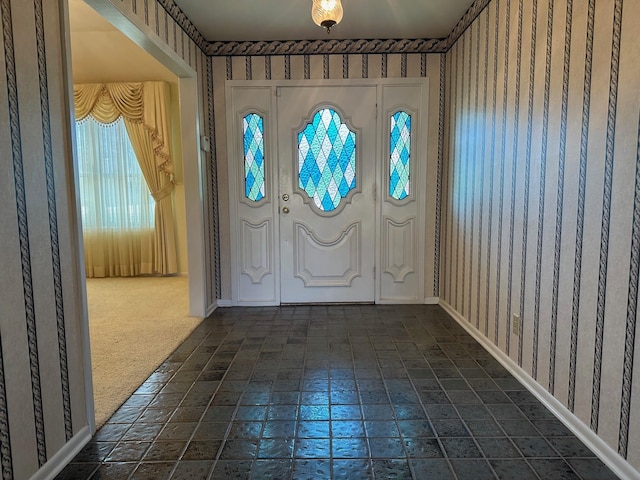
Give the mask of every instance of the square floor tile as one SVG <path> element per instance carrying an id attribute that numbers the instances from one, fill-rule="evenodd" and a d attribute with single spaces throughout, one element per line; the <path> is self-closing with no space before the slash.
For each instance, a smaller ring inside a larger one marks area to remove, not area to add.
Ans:
<path id="1" fill-rule="evenodd" d="M 443 459 L 411 459 L 410 464 L 412 469 L 415 474 L 415 478 L 420 479 L 447 480 L 454 480 L 455 478 L 454 474 L 448 461 Z"/>
<path id="2" fill-rule="evenodd" d="M 222 444 L 222 440 L 209 440 L 205 441 L 195 440 L 189 443 L 185 452 L 182 458 L 184 460 L 215 460 Z"/>
<path id="3" fill-rule="evenodd" d="M 537 480 L 538 476 L 524 460 L 520 459 L 500 459 L 498 460 L 490 460 L 490 464 L 496 473 L 499 479 L 504 480 L 511 480 L 516 478 L 519 480 Z"/>
<path id="4" fill-rule="evenodd" d="M 220 460 L 215 463 L 215 465 L 209 479 L 214 480 L 243 480 L 250 477 L 251 463 L 246 461 Z"/>
<path id="5" fill-rule="evenodd" d="M 324 458 L 329 459 L 331 456 L 331 444 L 329 438 L 300 438 L 296 441 L 295 458 Z"/>
<path id="6" fill-rule="evenodd" d="M 262 459 L 290 459 L 293 457 L 294 445 L 294 440 L 285 438 L 264 438 L 260 440 L 257 458 Z"/>
<path id="7" fill-rule="evenodd" d="M 213 461 L 179 461 L 171 477 L 171 480 L 202 480 L 207 479 L 214 463 Z"/>
<path id="8" fill-rule="evenodd" d="M 331 443 L 332 447 L 331 453 L 333 458 L 341 459 L 348 458 L 367 458 L 369 455 L 369 449 L 365 438 L 334 438 Z"/>
<path id="9" fill-rule="evenodd" d="M 419 437 L 417 438 L 405 438 L 404 441 L 405 450 L 410 458 L 439 458 L 445 456 L 439 442 L 436 438 L 423 438 Z"/>
<path id="10" fill-rule="evenodd" d="M 382 460 L 373 459 L 373 470 L 376 479 L 402 480 L 411 478 L 411 471 L 407 460 L 396 459 Z"/>
<path id="11" fill-rule="evenodd" d="M 332 471 L 334 480 L 356 480 L 360 479 L 363 480 L 372 478 L 372 470 L 370 461 L 366 459 L 348 459 L 344 460 L 338 459 L 332 461 Z"/>
<path id="12" fill-rule="evenodd" d="M 295 460 L 293 465 L 292 480 L 331 480 L 331 462 L 327 459 L 322 460 L 304 459 Z"/>

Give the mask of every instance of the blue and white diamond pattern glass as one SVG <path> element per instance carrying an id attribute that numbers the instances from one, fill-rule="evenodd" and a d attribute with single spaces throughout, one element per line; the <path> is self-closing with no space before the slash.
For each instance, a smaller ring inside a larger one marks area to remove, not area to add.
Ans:
<path id="1" fill-rule="evenodd" d="M 391 197 L 397 200 L 401 200 L 407 197 L 410 193 L 410 158 L 411 136 L 411 116 L 404 111 L 400 111 L 391 116 L 390 129 L 390 150 L 389 193 Z"/>
<path id="2" fill-rule="evenodd" d="M 319 210 L 326 212 L 330 212 L 336 209 L 340 203 L 356 185 L 356 140 L 355 135 L 341 119 L 338 113 L 330 108 L 323 108 L 316 112 L 311 121 L 298 135 L 298 167 L 299 187 L 307 193 Z"/>
<path id="3" fill-rule="evenodd" d="M 250 113 L 243 118 L 243 133 L 244 155 L 245 177 L 245 195 L 247 199 L 256 202 L 260 201 L 265 195 L 265 178 L 263 124 L 263 118 L 259 115 L 255 113 Z"/>

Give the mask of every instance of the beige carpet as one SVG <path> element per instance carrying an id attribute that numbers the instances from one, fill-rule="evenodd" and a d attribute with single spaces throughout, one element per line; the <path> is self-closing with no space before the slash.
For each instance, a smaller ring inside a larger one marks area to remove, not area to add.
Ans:
<path id="1" fill-rule="evenodd" d="M 188 316 L 188 278 L 184 276 L 172 277 L 144 277 L 87 279 L 87 288 L 96 427 L 100 427 L 131 394 L 172 352 L 192 331 L 202 319 Z"/>

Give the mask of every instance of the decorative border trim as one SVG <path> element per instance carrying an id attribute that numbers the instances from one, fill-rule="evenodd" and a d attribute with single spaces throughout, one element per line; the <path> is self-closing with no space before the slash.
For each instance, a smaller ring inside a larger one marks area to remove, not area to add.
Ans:
<path id="1" fill-rule="evenodd" d="M 496 346 L 461 315 L 447 302 L 440 298 L 439 305 L 497 361 L 512 375 L 532 394 L 559 420 L 619 477 L 632 480 L 640 480 L 640 473 L 636 470 L 601 438 L 586 426 L 584 422 L 567 409 L 562 403 L 531 377 L 528 373 Z"/>
<path id="2" fill-rule="evenodd" d="M 181 9 L 173 0 L 156 0 L 163 7 L 166 12 L 180 27 L 203 52 L 205 52 L 209 44 L 209 43 Z"/>
<path id="3" fill-rule="evenodd" d="M 428 52 L 431 53 L 445 53 L 456 43 L 459 38 L 474 21 L 487 6 L 491 0 L 475 0 L 446 38 L 445 41 L 445 48 L 444 52 Z"/>
<path id="4" fill-rule="evenodd" d="M 14 43 L 10 0 L 2 0 L 0 5 L 6 69 L 9 123 L 11 137 L 12 159 L 14 174 L 14 182 L 16 197 L 16 208 L 22 275 L 30 370 L 38 463 L 39 468 L 43 466 L 47 460 L 39 365 L 34 294 L 32 277 L 25 188 L 24 179 L 22 144 L 22 137 L 20 125 Z"/>
<path id="5" fill-rule="evenodd" d="M 447 39 L 390 39 L 358 40 L 348 39 L 342 40 L 332 39 L 330 40 L 299 40 L 277 41 L 246 41 L 242 42 L 232 41 L 224 42 L 220 41 L 210 42 L 203 48 L 204 53 L 210 56 L 228 56 L 247 55 L 251 56 L 274 55 L 339 54 L 422 53 L 445 53 L 447 49 Z"/>
<path id="6" fill-rule="evenodd" d="M 51 124 L 49 104 L 43 13 L 43 0 L 36 0 L 34 4 L 35 10 L 38 68 L 43 138 L 47 198 L 53 274 L 56 314 L 58 345 L 64 418 L 65 436 L 67 442 L 72 438 L 73 434 L 67 352 L 61 269 L 56 202 L 56 197 L 51 132 Z"/>

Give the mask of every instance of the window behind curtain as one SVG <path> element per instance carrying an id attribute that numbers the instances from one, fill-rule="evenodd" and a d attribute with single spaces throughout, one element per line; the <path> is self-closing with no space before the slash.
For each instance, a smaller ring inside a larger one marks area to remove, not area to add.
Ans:
<path id="1" fill-rule="evenodd" d="M 126 131 L 122 118 L 108 125 L 101 124 L 90 117 L 76 123 L 81 210 L 84 231 L 117 231 L 128 232 L 140 230 L 152 230 L 154 225 L 154 212 L 155 204 L 146 184 Z"/>

